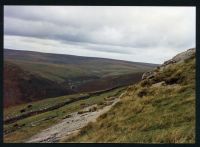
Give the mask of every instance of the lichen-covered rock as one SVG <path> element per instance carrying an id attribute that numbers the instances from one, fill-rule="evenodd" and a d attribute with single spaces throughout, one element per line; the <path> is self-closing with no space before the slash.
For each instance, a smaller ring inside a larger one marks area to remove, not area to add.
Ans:
<path id="1" fill-rule="evenodd" d="M 186 51 L 178 54 L 174 57 L 171 59 L 176 62 L 181 62 L 190 58 L 195 55 L 196 50 L 194 49 L 196 48 L 193 48 L 189 49 Z"/>
<path id="2" fill-rule="evenodd" d="M 150 79 L 154 77 L 156 74 L 156 72 L 155 71 L 151 71 L 149 72 L 145 72 L 142 76 L 142 80 L 146 79 Z"/>
<path id="3" fill-rule="evenodd" d="M 166 66 L 167 65 L 176 63 L 176 61 L 172 59 L 169 60 L 164 62 L 161 66 Z"/>
<path id="4" fill-rule="evenodd" d="M 195 56 L 196 49 L 194 48 L 190 48 L 192 49 L 189 49 L 186 51 L 178 54 L 171 59 L 167 61 L 164 62 L 161 66 L 156 68 L 156 69 L 152 71 L 146 72 L 142 75 L 142 80 L 154 78 L 160 69 L 161 70 L 162 70 L 166 68 L 172 64 L 174 64 L 182 62 L 194 56 Z"/>
<path id="5" fill-rule="evenodd" d="M 142 76 L 142 80 L 146 79 L 150 74 L 151 76 L 151 72 L 145 72 Z"/>

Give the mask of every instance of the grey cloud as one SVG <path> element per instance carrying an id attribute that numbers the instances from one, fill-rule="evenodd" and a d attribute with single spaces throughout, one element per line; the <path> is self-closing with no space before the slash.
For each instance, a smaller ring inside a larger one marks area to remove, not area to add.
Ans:
<path id="1" fill-rule="evenodd" d="M 102 52 L 128 54 L 132 52 L 131 49 L 145 51 L 154 48 L 160 48 L 180 50 L 184 48 L 193 47 L 195 44 L 195 8 L 189 7 L 92 7 L 88 6 L 83 7 L 79 6 L 24 6 L 4 6 L 4 35 L 14 36 L 33 37 L 43 39 L 50 39 L 59 41 L 59 42 L 73 45 L 83 46 L 89 50 L 99 51 Z"/>

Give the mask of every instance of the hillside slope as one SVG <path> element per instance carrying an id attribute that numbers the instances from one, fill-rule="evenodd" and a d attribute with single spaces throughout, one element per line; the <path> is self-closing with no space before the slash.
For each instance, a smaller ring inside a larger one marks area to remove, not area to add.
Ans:
<path id="1" fill-rule="evenodd" d="M 144 72 L 150 70 L 158 65 L 154 64 L 142 63 L 136 62 L 132 62 L 117 60 L 98 58 L 89 57 L 85 57 L 69 55 L 58 54 L 44 53 L 28 51 L 24 51 L 4 49 L 4 59 L 13 62 L 22 68 L 26 70 L 39 75 L 43 77 L 60 83 L 65 82 L 73 82 L 83 80 L 87 81 L 90 80 L 97 79 L 110 76 L 114 76 L 133 73 Z"/>
<path id="2" fill-rule="evenodd" d="M 64 140 L 64 142 L 116 142 L 139 143 L 195 143 L 195 49 L 191 49 L 176 56 L 163 64 L 163 65 L 151 72 L 145 73 L 141 82 L 135 85 L 129 86 L 125 93 L 121 98 L 121 101 L 116 104 L 109 112 L 104 114 L 98 118 L 96 122 L 91 123 L 80 131 L 78 135 Z"/>
<path id="3" fill-rule="evenodd" d="M 67 94 L 105 90 L 117 87 L 129 85 L 139 81 L 141 78 L 143 72 L 150 70 L 157 65 L 144 63 L 131 62 L 116 60 L 97 58 L 81 57 L 77 56 L 56 54 L 44 53 L 28 51 L 23 51 L 4 49 L 4 73 L 5 77 L 4 82 L 4 104 L 7 108 L 7 106 L 15 105 L 20 103 L 29 102 L 33 100 L 37 100 L 43 98 L 59 96 Z"/>
<path id="4" fill-rule="evenodd" d="M 6 61 L 4 64 L 4 80 L 3 78 L 4 86 L 4 107 L 5 107 L 31 101 L 36 100 L 38 100 L 47 97 L 53 97 L 68 94 L 73 92 L 69 89 L 65 88 L 55 82 L 30 73 L 21 69 L 21 68 L 14 64 Z"/>

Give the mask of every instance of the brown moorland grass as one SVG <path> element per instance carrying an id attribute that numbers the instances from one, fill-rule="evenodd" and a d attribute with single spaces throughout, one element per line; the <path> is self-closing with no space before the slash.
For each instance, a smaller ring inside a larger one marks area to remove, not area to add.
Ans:
<path id="1" fill-rule="evenodd" d="M 120 102 L 115 105 L 109 112 L 100 116 L 96 122 L 90 123 L 80 131 L 78 135 L 72 137 L 61 141 L 64 142 L 96 142 L 103 143 L 107 142 L 112 143 L 120 142 L 127 143 L 195 143 L 195 59 L 194 57 L 182 63 L 172 65 L 162 71 L 159 72 L 159 77 L 155 77 L 152 81 L 146 81 L 129 87 L 126 91 L 126 95 L 123 96 Z M 167 85 L 161 85 L 156 87 L 151 85 L 160 81 L 165 81 Z"/>

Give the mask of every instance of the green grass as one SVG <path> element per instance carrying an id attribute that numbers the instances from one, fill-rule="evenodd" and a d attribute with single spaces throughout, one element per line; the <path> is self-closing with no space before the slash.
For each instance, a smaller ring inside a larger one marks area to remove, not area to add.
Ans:
<path id="1" fill-rule="evenodd" d="M 126 94 L 122 98 L 122 100 L 118 103 L 108 112 L 99 117 L 97 121 L 93 123 L 90 123 L 80 131 L 78 135 L 67 139 L 62 142 L 66 142 L 107 142 L 120 143 L 118 142 L 129 143 L 195 143 L 195 58 L 187 60 L 183 63 L 172 65 L 159 73 L 160 78 L 154 77 L 161 81 L 167 78 L 177 76 L 182 80 L 177 82 L 172 85 L 168 85 L 155 87 L 151 85 L 156 81 L 147 81 L 151 84 L 144 84 L 140 83 L 136 85 L 128 87 Z M 142 92 L 140 91 L 145 91 L 143 96 L 137 94 Z"/>
<path id="2" fill-rule="evenodd" d="M 81 96 L 85 96 L 89 94 L 72 94 L 74 95 L 69 95 L 63 96 L 52 98 L 46 98 L 46 99 L 33 102 L 22 104 L 19 105 L 6 108 L 4 108 L 4 118 L 8 117 L 12 117 L 18 115 L 22 114 L 21 113 L 20 110 L 24 109 L 28 110 L 26 112 L 32 111 L 36 111 L 42 108 L 45 108 L 53 106 L 60 103 L 64 102 L 69 99 L 76 98 Z M 28 109 L 27 107 L 28 105 L 32 105 L 32 107 Z"/>
<path id="3" fill-rule="evenodd" d="M 4 130 L 15 130 L 15 131 L 6 135 L 4 135 L 4 142 L 13 142 L 11 143 L 18 142 L 22 142 L 34 135 L 40 131 L 53 125 L 61 121 L 64 117 L 70 113 L 77 111 L 81 109 L 80 105 L 84 103 L 90 105 L 103 103 L 105 97 L 114 96 L 118 96 L 124 88 L 119 88 L 108 92 L 93 96 L 88 99 L 78 101 L 64 106 L 58 109 L 40 114 L 23 119 L 16 122 L 12 124 L 4 125 Z M 34 107 L 34 109 L 37 109 L 42 108 L 47 105 L 51 105 L 62 101 L 71 97 L 73 97 L 76 95 L 72 95 L 70 96 L 66 96 L 54 98 L 52 98 L 31 103 Z M 12 107 L 8 109 L 4 112 L 4 115 L 9 115 L 16 111 L 17 112 L 22 108 L 28 104 L 24 105 L 23 105 Z M 20 127 L 23 123 L 24 124 L 26 125 L 21 128 L 17 129 L 13 126 L 17 123 Z M 36 122 L 49 117 L 54 116 L 55 117 L 48 120 L 44 120 L 38 123 Z M 31 123 L 35 123 L 38 125 L 34 126 L 31 126 Z"/>
<path id="4" fill-rule="evenodd" d="M 83 69 L 81 69 L 77 66 L 75 66 L 68 64 L 69 65 L 60 64 L 46 63 L 40 62 L 22 61 L 14 60 L 14 63 L 26 70 L 31 72 L 32 73 L 37 74 L 45 78 L 55 81 L 59 82 L 63 82 L 68 78 L 73 78 L 86 75 L 89 75 L 87 71 Z M 12 60 L 11 61 L 12 63 Z"/>
<path id="5" fill-rule="evenodd" d="M 144 72 L 152 69 L 153 67 L 149 66 L 145 66 L 139 65 L 132 63 L 127 64 L 107 62 L 104 65 L 103 61 L 99 62 L 94 60 L 93 62 L 91 61 L 81 63 L 77 64 L 58 64 L 49 62 L 42 62 L 38 61 L 38 62 L 30 60 L 9 59 L 6 59 L 6 61 L 9 61 L 14 63 L 23 69 L 35 74 L 37 74 L 44 78 L 61 83 L 66 81 L 66 79 L 75 79 L 78 77 L 85 77 L 83 76 L 90 77 L 102 77 L 115 76 L 127 74 Z"/>

